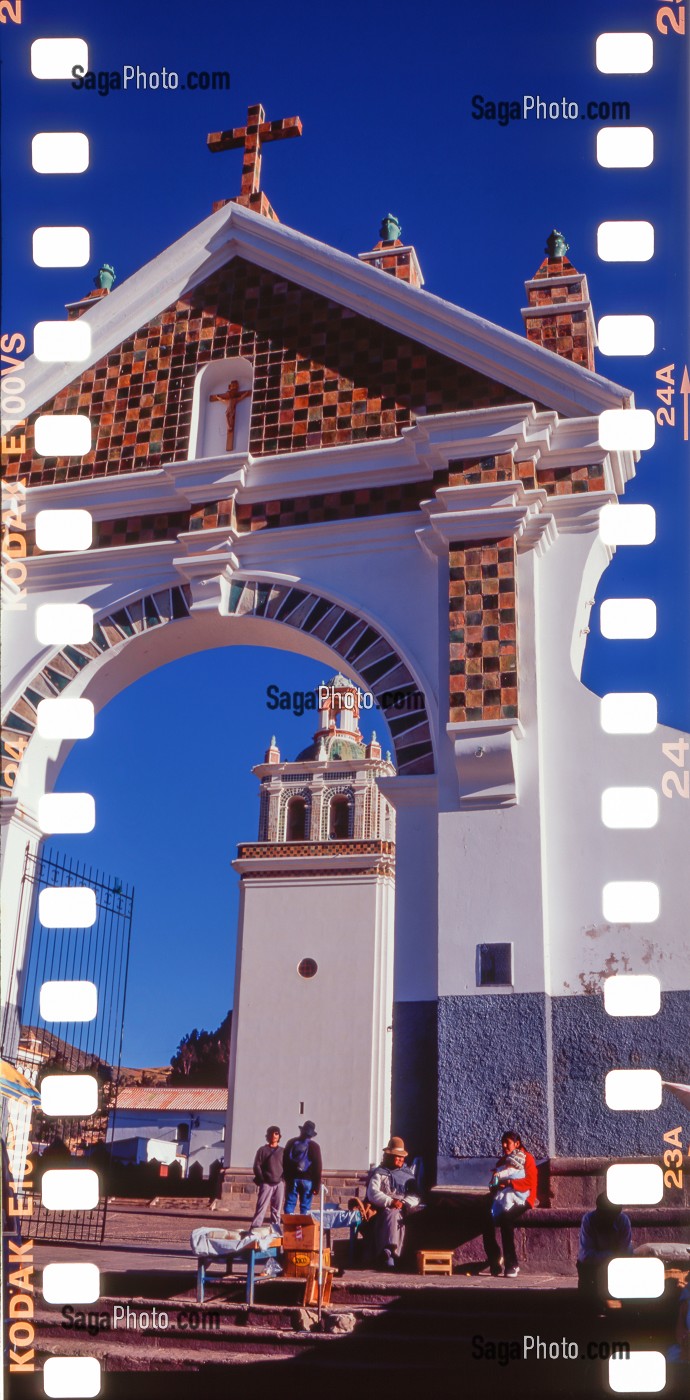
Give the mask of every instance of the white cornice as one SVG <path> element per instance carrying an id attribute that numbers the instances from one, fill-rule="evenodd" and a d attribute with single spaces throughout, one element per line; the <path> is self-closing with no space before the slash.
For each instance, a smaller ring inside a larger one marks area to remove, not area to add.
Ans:
<path id="1" fill-rule="evenodd" d="M 590 301 L 579 300 L 548 303 L 521 308 L 521 315 L 525 318 L 544 316 L 561 316 L 572 312 L 591 311 Z"/>
<path id="2" fill-rule="evenodd" d="M 512 452 L 517 462 L 534 458 L 538 469 L 575 467 L 603 461 L 612 484 L 620 492 L 635 470 L 635 452 L 606 453 L 598 442 L 598 417 L 561 419 L 553 412 L 537 412 L 531 402 L 462 412 L 423 416 L 396 438 L 255 458 L 247 453 L 234 453 L 215 458 L 177 462 L 148 471 L 32 487 L 26 493 L 26 518 L 31 523 L 38 510 L 54 506 L 87 508 L 96 520 L 183 511 L 208 500 L 236 497 L 238 504 L 289 498 L 422 480 L 453 461 Z"/>
<path id="3" fill-rule="evenodd" d="M 258 875 L 271 875 L 275 880 L 281 877 L 290 878 L 299 875 L 317 878 L 322 874 L 329 875 L 333 872 L 342 872 L 346 875 L 348 871 L 366 869 L 374 878 L 392 878 L 392 874 L 384 876 L 377 872 L 376 868 L 382 861 L 394 862 L 394 853 L 380 851 L 376 853 L 368 853 L 345 855 L 336 854 L 327 856 L 269 857 L 257 857 L 237 858 L 231 862 L 233 867 L 241 875 L 254 872 Z"/>
<path id="4" fill-rule="evenodd" d="M 564 274 L 546 277 L 529 279 L 524 282 L 525 289 L 528 291 L 532 289 L 543 289 L 558 286 L 572 285 L 575 282 L 581 282 L 586 281 L 584 274 L 574 271 L 570 275 Z"/>
<path id="5" fill-rule="evenodd" d="M 409 807 L 414 808 L 421 806 L 436 806 L 438 799 L 438 775 L 403 775 L 377 778 L 377 786 L 396 811 Z"/>
<path id="6" fill-rule="evenodd" d="M 608 503 L 617 501 L 614 491 L 602 491 L 587 493 L 562 495 L 549 497 L 549 507 L 555 518 L 559 534 L 578 534 L 599 532 L 599 518 L 602 507 Z"/>
<path id="7" fill-rule="evenodd" d="M 501 383 L 568 416 L 596 412 L 632 402 L 630 391 L 485 319 L 290 228 L 231 203 L 216 211 L 84 313 L 92 332 L 90 359 L 82 363 L 45 364 L 32 357 L 25 362 L 25 414 L 30 414 L 133 333 L 236 256 L 241 257 L 339 303 Z"/>
<path id="8" fill-rule="evenodd" d="M 90 585 L 112 583 L 118 575 L 136 581 L 139 592 L 145 592 L 149 576 L 157 589 L 185 581 L 175 568 L 174 557 L 179 550 L 177 539 L 74 553 L 30 556 L 26 559 L 28 588 L 32 593 L 81 587 L 87 589 Z"/>
<path id="9" fill-rule="evenodd" d="M 513 535 L 523 550 L 541 544 L 542 549 L 556 538 L 553 515 L 544 509 L 550 499 L 543 490 L 526 491 L 521 481 L 508 481 L 438 489 L 433 501 L 423 503 L 422 508 L 428 516 L 429 524 L 416 532 L 419 542 L 426 553 L 445 559 L 451 544 L 458 542 L 499 539 Z"/>

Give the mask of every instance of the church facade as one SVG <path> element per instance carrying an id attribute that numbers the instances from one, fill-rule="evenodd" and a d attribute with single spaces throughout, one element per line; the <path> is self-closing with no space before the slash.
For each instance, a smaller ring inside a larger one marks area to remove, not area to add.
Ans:
<path id="1" fill-rule="evenodd" d="M 538 1156 L 627 1156 L 659 1150 L 663 1110 L 614 1110 L 605 1103 L 607 1069 L 654 1069 L 671 1082 L 688 1078 L 681 1051 L 690 1000 L 690 972 L 679 882 L 685 843 L 682 804 L 661 797 L 659 822 L 648 831 L 605 827 L 601 815 L 604 789 L 661 788 L 667 746 L 680 736 L 656 726 L 603 728 L 600 699 L 584 689 L 579 675 L 597 587 L 613 551 L 600 532 L 601 508 L 622 498 L 639 454 L 600 445 L 599 415 L 633 408 L 631 394 L 594 369 L 595 332 L 587 285 L 556 233 L 526 290 L 523 338 L 424 291 L 419 259 L 390 215 L 374 248 L 355 258 L 279 223 L 258 182 L 260 144 L 280 127 L 254 108 L 245 130 L 243 190 L 113 291 L 106 284 L 70 308 L 70 317 L 89 326 L 84 362 L 27 362 L 27 421 L 16 428 L 9 472 L 28 521 L 27 604 L 86 603 L 95 614 L 92 638 L 45 647 L 8 597 L 3 745 L 5 926 L 16 929 L 24 850 L 38 846 L 37 798 L 49 790 L 75 735 L 46 727 L 44 701 L 87 700 L 97 709 L 132 681 L 165 662 L 209 647 L 257 644 L 297 651 L 342 674 L 381 704 L 395 750 L 389 770 L 370 754 L 379 794 L 396 814 L 392 1043 L 392 1128 L 435 1165 L 439 1181 L 461 1180 L 474 1159 L 491 1156 L 505 1126 L 517 1126 Z M 290 861 L 282 801 L 292 772 L 269 752 L 258 773 L 265 799 L 259 845 L 273 849 L 239 856 L 246 954 Z M 378 1067 L 368 1100 L 369 1125 L 352 1120 L 342 1168 L 365 1167 L 385 1123 L 388 1063 L 381 1026 L 369 1039 Z M 86 509 L 93 519 L 93 542 L 84 552 L 41 550 L 30 531 L 39 510 Z M 42 457 L 33 440 L 37 418 L 90 418 L 92 446 L 81 455 Z M 370 914 L 392 879 L 384 859 L 365 876 L 341 877 L 368 906 L 362 918 L 386 961 L 392 907 Z M 651 976 L 661 980 L 661 1005 L 610 1015 L 603 996 L 608 981 Z M 309 821 L 308 845 L 325 842 L 316 814 L 332 773 L 318 752 L 294 822 Z M 621 912 L 610 888 L 628 881 L 662 890 L 658 910 Z M 24 929 L 17 928 L 19 956 L 6 962 L 5 999 L 20 1019 Z M 308 865 L 299 876 L 315 909 L 328 879 Z M 387 971 L 375 980 L 378 1017 L 389 997 Z M 320 958 L 296 937 L 289 959 Z M 340 954 L 349 927 L 332 913 Z M 234 1073 L 244 1054 L 240 1011 Z M 363 825 L 347 839 L 366 844 Z"/>

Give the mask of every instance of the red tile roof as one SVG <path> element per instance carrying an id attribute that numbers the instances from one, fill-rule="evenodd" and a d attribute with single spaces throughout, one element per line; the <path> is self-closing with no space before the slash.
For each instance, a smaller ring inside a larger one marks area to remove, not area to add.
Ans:
<path id="1" fill-rule="evenodd" d="M 227 1111 L 228 1089 L 220 1088 L 190 1087 L 142 1087 L 132 1086 L 122 1088 L 118 1093 L 116 1108 L 123 1110 L 152 1110 L 162 1112 L 198 1112 L 202 1110 Z"/>

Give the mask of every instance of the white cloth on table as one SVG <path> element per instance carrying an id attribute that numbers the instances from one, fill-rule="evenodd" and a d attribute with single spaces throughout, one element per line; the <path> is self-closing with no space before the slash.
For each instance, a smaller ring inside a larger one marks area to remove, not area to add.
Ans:
<path id="1" fill-rule="evenodd" d="M 221 1257 L 240 1252 L 255 1243 L 261 1248 L 268 1248 L 276 1239 L 275 1227 L 263 1226 L 249 1231 L 229 1231 L 212 1227 L 199 1227 L 192 1231 L 190 1243 L 193 1252 L 198 1258 Z"/>

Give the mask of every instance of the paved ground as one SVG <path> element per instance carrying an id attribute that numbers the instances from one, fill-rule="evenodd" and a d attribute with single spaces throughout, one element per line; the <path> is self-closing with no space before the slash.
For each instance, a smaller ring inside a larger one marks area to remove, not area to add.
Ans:
<path id="1" fill-rule="evenodd" d="M 72 1262 L 88 1260 L 97 1263 L 103 1275 L 152 1275 L 144 1296 L 155 1297 L 155 1275 L 172 1275 L 176 1278 L 161 1279 L 161 1297 L 168 1298 L 184 1294 L 192 1287 L 197 1264 L 189 1245 L 191 1231 L 198 1226 L 211 1225 L 231 1229 L 247 1224 L 248 1215 L 142 1206 L 118 1202 L 109 1204 L 103 1245 L 81 1244 L 38 1243 L 35 1252 L 36 1265 L 41 1268 L 50 1261 Z M 523 1273 L 518 1280 L 494 1279 L 489 1276 L 456 1274 L 452 1277 L 421 1277 L 415 1274 L 394 1274 L 396 1287 L 413 1290 L 430 1286 L 441 1291 L 458 1287 L 502 1290 L 521 1289 L 573 1289 L 574 1279 L 547 1272 Z M 347 1270 L 345 1281 L 336 1280 L 336 1288 L 352 1283 L 385 1292 L 390 1283 L 386 1276 L 371 1270 Z M 189 1284 L 178 1275 L 189 1275 Z M 117 1296 L 127 1290 L 117 1287 Z"/>
<path id="2" fill-rule="evenodd" d="M 423 1278 L 415 1274 L 386 1275 L 366 1270 L 348 1270 L 335 1284 L 330 1315 L 350 1317 L 353 1330 L 347 1336 L 295 1331 L 302 1324 L 300 1284 L 281 1279 L 258 1282 L 255 1307 L 245 1306 L 243 1279 L 211 1282 L 202 1309 L 195 1303 L 195 1260 L 188 1246 L 191 1229 L 201 1224 L 235 1227 L 247 1217 L 180 1206 L 167 1208 L 119 1202 L 110 1204 L 103 1245 L 38 1243 L 35 1253 L 38 1268 L 52 1260 L 93 1260 L 101 1269 L 101 1300 L 88 1306 L 98 1318 L 95 1325 L 67 1326 L 59 1307 L 51 1307 L 36 1293 L 36 1339 L 38 1365 L 49 1355 L 96 1355 L 102 1367 L 102 1400 L 189 1400 L 190 1386 L 205 1400 L 263 1400 L 272 1387 L 286 1397 L 327 1394 L 329 1400 L 379 1400 L 443 1396 L 493 1400 L 507 1392 L 517 1400 L 585 1400 L 609 1392 L 607 1360 L 584 1358 L 587 1343 L 630 1338 L 633 1349 L 665 1348 L 670 1340 L 673 1313 L 612 1311 L 600 1317 L 585 1314 L 572 1276 L 523 1272 L 513 1281 L 484 1275 Z M 554 1343 L 571 1338 L 581 1359 L 572 1365 L 562 1360 L 535 1361 L 522 1355 L 524 1337 L 533 1334 Z M 10 1400 L 37 1400 L 43 1392 L 39 1370 L 34 1384 L 13 1389 Z M 116 1306 L 131 1305 L 134 1326 L 115 1324 Z M 162 1333 L 152 1322 L 154 1307 L 167 1313 L 169 1329 Z M 665 1398 L 681 1393 L 671 1375 Z M 517 1359 L 505 1370 L 508 1347 Z"/>

